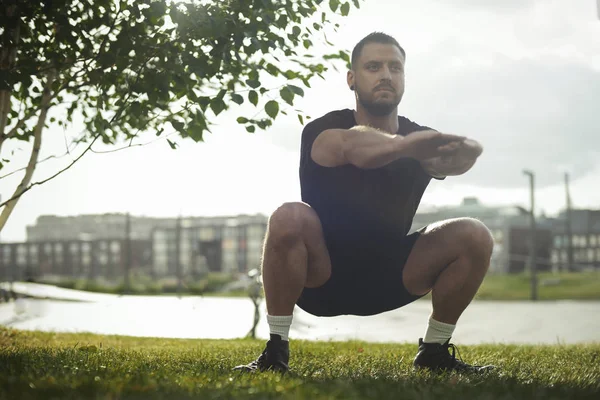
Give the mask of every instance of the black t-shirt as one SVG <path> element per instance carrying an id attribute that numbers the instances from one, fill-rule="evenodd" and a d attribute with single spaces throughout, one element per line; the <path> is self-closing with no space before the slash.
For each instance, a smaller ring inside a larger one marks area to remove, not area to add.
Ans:
<path id="1" fill-rule="evenodd" d="M 312 145 L 318 135 L 328 129 L 348 129 L 356 125 L 353 110 L 346 109 L 331 112 L 307 124 L 302 133 L 300 167 L 301 199 L 310 205 L 319 216 L 328 245 L 336 243 L 344 245 L 360 242 L 361 247 L 370 243 L 382 245 L 382 241 L 391 243 L 405 236 L 410 230 L 412 222 L 424 192 L 432 177 L 425 171 L 417 160 L 412 158 L 401 158 L 382 167 L 373 169 L 361 169 L 351 164 L 335 167 L 323 167 L 313 161 L 311 157 Z M 406 118 L 398 116 L 399 128 L 397 133 L 403 136 L 416 131 L 430 129 L 415 123 Z"/>

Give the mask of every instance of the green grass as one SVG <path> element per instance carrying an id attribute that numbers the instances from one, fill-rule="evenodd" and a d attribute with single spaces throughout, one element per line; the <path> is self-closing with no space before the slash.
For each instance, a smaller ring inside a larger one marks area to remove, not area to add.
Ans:
<path id="1" fill-rule="evenodd" d="M 600 394 L 600 343 L 587 345 L 526 346 L 498 345 L 460 346 L 465 361 L 476 361 L 497 364 L 497 370 L 485 376 L 438 375 L 412 371 L 411 362 L 417 346 L 413 344 L 375 344 L 359 342 L 291 342 L 291 359 L 292 373 L 283 376 L 273 373 L 245 375 L 230 371 L 234 365 L 252 360 L 262 350 L 264 342 L 256 340 L 183 340 L 103 336 L 88 334 L 63 334 L 28 332 L 0 328 L 0 399 L 49 399 L 53 398 L 86 399 L 255 399 L 272 398 L 295 399 L 520 399 L 597 399 Z"/>
<path id="2" fill-rule="evenodd" d="M 600 271 L 592 271 L 590 272 L 566 273 L 553 274 L 551 273 L 545 273 L 539 274 L 538 296 L 539 300 L 560 300 L 564 299 L 581 300 L 600 300 Z M 530 276 L 527 274 L 514 274 L 512 275 L 489 275 L 485 277 L 484 281 L 477 294 L 476 298 L 480 300 L 528 300 L 530 297 Z"/>

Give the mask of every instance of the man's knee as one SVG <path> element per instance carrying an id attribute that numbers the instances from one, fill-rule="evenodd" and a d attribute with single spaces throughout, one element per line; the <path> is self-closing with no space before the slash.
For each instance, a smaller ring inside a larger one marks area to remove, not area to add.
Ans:
<path id="1" fill-rule="evenodd" d="M 456 238 L 459 242 L 458 245 L 462 247 L 463 250 L 470 254 L 488 258 L 491 256 L 493 250 L 494 242 L 492 234 L 485 224 L 478 220 L 473 218 L 462 218 L 456 221 Z"/>
<path id="2" fill-rule="evenodd" d="M 289 202 L 283 204 L 277 208 L 269 218 L 268 227 L 268 235 L 271 240 L 295 241 L 302 237 L 309 228 L 315 223 L 315 218 L 318 223 L 318 217 L 313 209 L 307 204 L 299 202 Z"/>

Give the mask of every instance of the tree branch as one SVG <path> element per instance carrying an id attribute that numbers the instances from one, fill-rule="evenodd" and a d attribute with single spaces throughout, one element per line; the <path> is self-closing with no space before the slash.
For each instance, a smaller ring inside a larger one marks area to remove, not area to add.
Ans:
<path id="1" fill-rule="evenodd" d="M 38 165 L 42 163 L 51 159 L 59 159 L 66 156 L 71 153 L 69 153 L 68 152 L 61 155 L 52 155 L 45 158 L 37 162 L 37 166 Z M 4 179 L 17 173 L 26 169 L 28 167 L 26 166 L 21 168 L 20 168 L 10 172 L 4 175 L 0 176 L 0 180 Z"/>
<path id="2" fill-rule="evenodd" d="M 28 190 L 28 186 L 30 182 L 36 167 L 42 140 L 42 132 L 45 122 L 52 94 L 51 87 L 56 77 L 56 71 L 50 71 L 47 82 L 45 86 L 41 104 L 41 112 L 38 118 L 38 121 L 34 130 L 34 142 L 30 158 L 23 178 L 17 187 L 14 194 L 10 200 L 2 204 L 3 208 L 0 214 L 0 232 L 5 225 L 17 202 L 17 200 L 24 192 Z"/>
<path id="3" fill-rule="evenodd" d="M 0 207 L 5 207 L 0 215 L 0 232 L 4 226 L 18 199 L 24 194 L 36 186 L 41 185 L 53 179 L 69 169 L 83 157 L 91 149 L 94 144 L 102 135 L 99 133 L 93 137 L 93 139 L 84 151 L 68 165 L 51 176 L 41 181 L 36 182 L 26 185 L 30 182 L 32 173 L 35 168 L 35 161 L 37 161 L 37 153 L 32 164 L 33 154 L 26 171 L 26 175 L 11 198 L 4 202 L 0 203 Z M 46 106 L 42 109 L 42 113 L 38 122 L 38 126 L 36 126 L 36 134 L 34 142 L 34 149 L 36 141 L 38 138 L 38 132 L 37 128 L 39 127 L 39 140 L 41 144 L 41 130 L 43 127 L 43 121 L 40 127 L 40 124 L 41 116 L 46 116 L 47 110 L 47 104 L 52 100 L 52 93 L 44 91 L 44 96 L 42 105 L 46 99 Z M 122 105 L 109 122 L 109 125 L 119 119 L 121 115 L 128 105 L 127 102 L 131 96 L 132 91 L 129 91 Z M 139 78 L 140 72 L 147 64 L 147 62 L 155 56 L 156 52 L 150 56 L 137 72 L 136 83 Z M 52 83 L 47 85 L 48 90 Z"/>

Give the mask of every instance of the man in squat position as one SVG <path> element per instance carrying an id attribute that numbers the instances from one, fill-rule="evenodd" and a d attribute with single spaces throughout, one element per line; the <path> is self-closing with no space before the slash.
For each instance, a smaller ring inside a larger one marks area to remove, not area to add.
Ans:
<path id="1" fill-rule="evenodd" d="M 414 367 L 437 371 L 482 372 L 493 367 L 470 365 L 456 358 L 450 340 L 459 317 L 474 297 L 488 269 L 493 246 L 492 234 L 480 221 L 465 218 L 441 221 L 408 235 L 422 196 L 431 178 L 442 179 L 467 172 L 482 152 L 481 144 L 461 136 L 443 134 L 398 115 L 398 107 L 404 92 L 405 52 L 395 39 L 377 31 L 365 37 L 354 48 L 347 82 L 356 99 L 356 110 L 333 111 L 307 124 L 302 133 L 300 171 L 302 202 L 282 204 L 270 217 L 264 247 L 262 271 L 270 331 L 270 338 L 263 353 L 252 363 L 234 368 L 241 371 L 272 370 L 284 372 L 289 369 L 289 332 L 295 305 L 316 316 L 356 315 L 367 316 L 399 308 L 432 291 L 433 308 L 424 337 L 419 339 L 418 352 L 413 362 Z"/>

